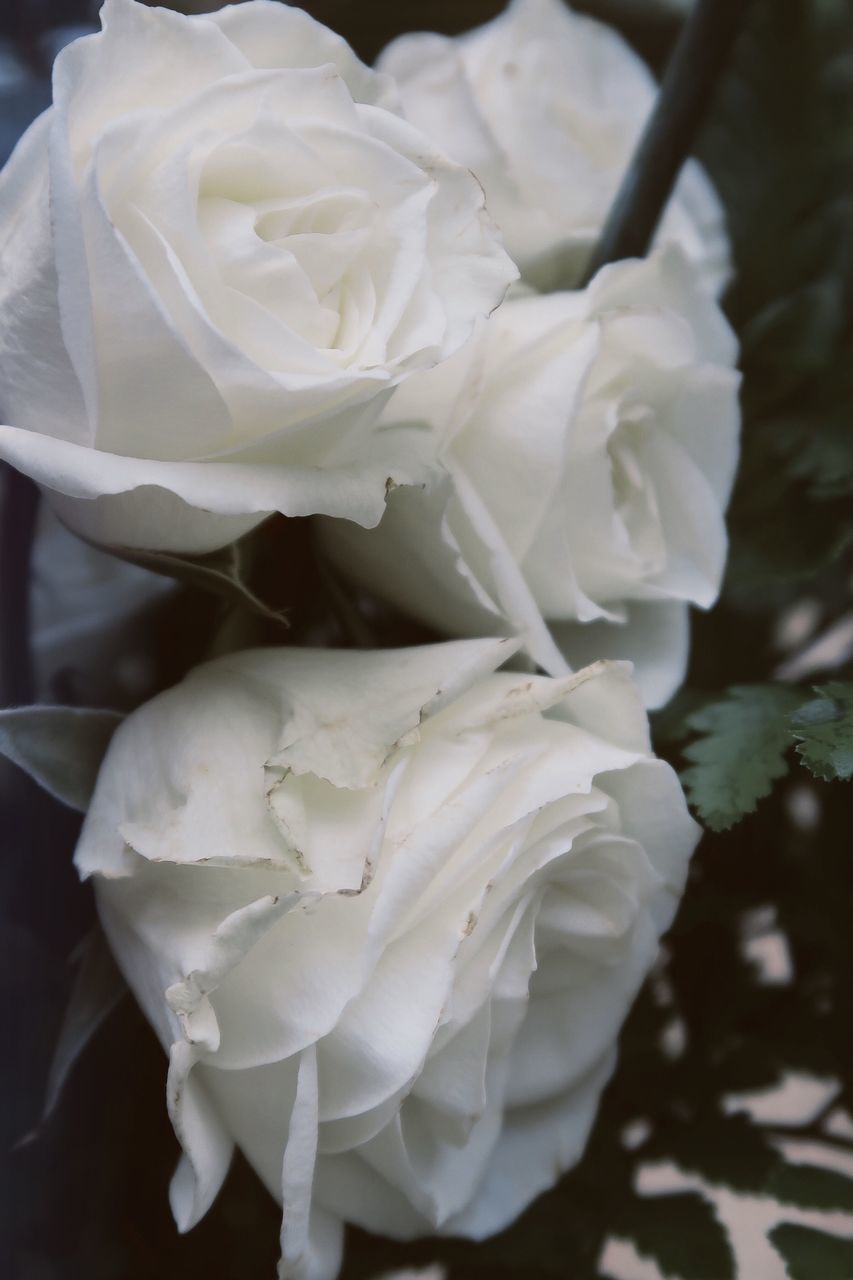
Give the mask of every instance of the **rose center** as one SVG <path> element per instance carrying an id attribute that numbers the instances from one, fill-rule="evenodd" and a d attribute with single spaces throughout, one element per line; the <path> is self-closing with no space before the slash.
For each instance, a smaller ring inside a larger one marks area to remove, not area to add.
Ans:
<path id="1" fill-rule="evenodd" d="M 606 445 L 611 473 L 615 513 L 624 528 L 633 552 L 642 563 L 645 571 L 650 574 L 659 571 L 665 562 L 666 552 L 653 470 L 644 457 L 649 439 L 656 428 L 655 416 L 651 408 L 644 404 L 621 404 L 618 411 L 618 422 Z"/>
<path id="2" fill-rule="evenodd" d="M 359 311 L 366 290 L 367 258 L 375 207 L 364 192 L 340 187 L 300 195 L 235 198 L 235 194 L 204 193 L 198 203 L 199 224 L 222 282 L 240 308 L 241 327 L 267 348 L 289 345 L 293 336 L 347 364 L 355 350 L 353 311 Z"/>

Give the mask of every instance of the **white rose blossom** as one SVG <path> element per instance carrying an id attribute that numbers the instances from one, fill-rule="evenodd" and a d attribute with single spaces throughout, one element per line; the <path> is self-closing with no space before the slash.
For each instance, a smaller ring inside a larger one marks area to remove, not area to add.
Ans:
<path id="1" fill-rule="evenodd" d="M 468 166 L 484 185 L 489 211 L 499 224 L 508 249 L 528 281 L 541 291 L 574 285 L 580 277 L 654 103 L 657 89 L 649 70 L 614 28 L 575 12 L 561 0 L 513 0 L 501 16 L 455 39 L 434 33 L 405 34 L 390 43 L 376 65 L 397 79 L 406 116 L 456 159 Z M 686 251 L 710 289 L 718 293 L 730 275 L 729 248 L 722 205 L 700 165 L 690 159 L 684 167 L 662 221 L 658 239 L 679 244 Z"/>
<path id="2" fill-rule="evenodd" d="M 446 159 L 396 112 L 393 82 L 362 65 L 343 40 L 298 9 L 259 0 L 192 18 L 127 0 L 105 0 L 101 31 L 63 49 L 53 69 L 54 104 L 27 131 L 0 178 L 0 405 L 12 426 L 0 427 L 0 456 L 39 481 L 66 522 L 95 541 L 198 553 L 226 544 L 273 511 L 302 515 L 320 511 L 370 524 L 380 519 L 386 483 L 411 479 L 418 463 L 406 441 L 371 429 L 388 390 L 414 370 L 430 367 L 460 346 L 478 317 L 495 307 L 516 274 L 483 207 L 483 192 L 468 171 Z"/>
<path id="3" fill-rule="evenodd" d="M 604 268 L 586 290 L 510 299 L 483 327 L 478 337 L 447 364 L 406 384 L 388 405 L 387 418 L 429 422 L 442 466 L 426 484 L 393 493 L 378 529 L 363 531 L 347 521 L 323 521 L 321 539 L 334 562 L 357 581 L 443 633 L 481 635 L 502 632 L 523 636 L 529 658 L 555 676 L 602 656 L 632 660 L 648 706 L 660 706 L 683 680 L 689 649 L 689 604 L 708 608 L 718 596 L 727 547 L 724 513 L 734 476 L 739 443 L 737 344 L 728 323 L 679 250 L 672 247 Z"/>
<path id="4" fill-rule="evenodd" d="M 480 640 L 378 653 L 289 649 L 246 652 L 208 663 L 128 717 L 109 746 L 76 855 L 79 872 L 94 879 L 101 918 L 121 968 L 170 1056 L 167 1105 L 184 1153 L 172 1184 L 172 1206 L 182 1230 L 203 1216 L 222 1183 L 235 1143 L 283 1207 L 281 1277 L 331 1280 L 340 1265 L 344 1221 L 403 1240 L 434 1231 L 480 1238 L 499 1230 L 579 1157 L 614 1062 L 617 1033 L 674 914 L 698 833 L 672 769 L 651 754 L 644 711 L 624 665 L 600 663 L 564 680 L 494 671 L 513 652 L 514 642 Z"/>

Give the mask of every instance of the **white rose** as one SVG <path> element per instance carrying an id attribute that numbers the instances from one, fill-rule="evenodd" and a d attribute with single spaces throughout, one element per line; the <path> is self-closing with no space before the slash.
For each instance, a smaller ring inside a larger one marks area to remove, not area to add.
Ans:
<path id="1" fill-rule="evenodd" d="M 326 550 L 346 573 L 428 624 L 450 634 L 519 634 L 533 660 L 554 676 L 601 656 L 631 659 L 648 706 L 662 705 L 681 682 L 689 653 L 688 603 L 708 608 L 718 596 L 727 545 L 724 515 L 738 456 L 739 420 L 736 340 L 717 305 L 698 283 L 680 252 L 673 248 L 604 268 L 585 291 L 512 299 L 494 314 L 475 341 L 440 369 L 414 379 L 391 400 L 387 415 L 430 423 L 444 470 L 424 486 L 394 492 L 380 527 L 368 533 L 347 522 L 322 522 Z"/>
<path id="2" fill-rule="evenodd" d="M 381 514 L 386 482 L 410 478 L 417 465 L 405 439 L 371 433 L 383 398 L 400 379 L 447 356 L 466 339 L 476 318 L 496 306 L 515 273 L 483 208 L 483 194 L 471 174 L 444 158 L 395 112 L 392 82 L 362 65 L 343 40 L 296 8 L 260 0 L 192 18 L 127 0 L 105 0 L 102 32 L 76 41 L 58 56 L 54 70 L 54 104 L 25 134 L 0 180 L 0 401 L 13 426 L 0 428 L 0 455 L 44 485 L 66 522 L 96 541 L 161 549 L 203 551 L 225 544 L 275 510 L 290 514 L 327 513 L 375 524 Z"/>
<path id="3" fill-rule="evenodd" d="M 527 280 L 541 290 L 570 286 L 579 279 L 655 100 L 656 85 L 647 67 L 613 28 L 572 11 L 562 0 L 512 0 L 504 14 L 456 39 L 427 32 L 405 35 L 390 43 L 377 64 L 397 79 L 406 116 L 449 154 L 472 169 L 484 185 L 489 211 L 499 224 L 508 249 Z M 719 291 L 729 276 L 729 250 L 722 206 L 702 169 L 693 160 L 686 163 L 662 222 L 658 239 L 682 245 L 711 289 Z"/>
<path id="4" fill-rule="evenodd" d="M 614 1060 L 616 1035 L 676 908 L 697 834 L 673 770 L 651 755 L 644 712 L 624 666 L 599 663 L 568 679 L 492 672 L 514 649 L 509 641 L 471 641 L 381 653 L 287 649 L 246 652 L 207 664 L 130 716 L 108 750 L 76 856 L 81 874 L 94 876 L 100 914 L 119 964 L 170 1055 L 167 1105 L 184 1152 L 172 1185 L 172 1208 L 182 1230 L 194 1224 L 217 1195 L 235 1142 L 283 1206 L 281 1277 L 329 1280 L 339 1268 L 344 1221 L 402 1239 L 436 1231 L 479 1238 L 499 1230 L 579 1157 Z"/>

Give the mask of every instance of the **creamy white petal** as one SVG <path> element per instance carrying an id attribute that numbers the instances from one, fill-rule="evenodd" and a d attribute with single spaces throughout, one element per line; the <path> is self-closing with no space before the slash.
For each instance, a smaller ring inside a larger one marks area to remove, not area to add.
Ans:
<path id="1" fill-rule="evenodd" d="M 595 1118 L 599 1098 L 615 1067 L 615 1052 L 609 1051 L 584 1080 L 569 1092 L 558 1105 L 513 1109 L 508 1112 L 501 1137 L 489 1160 L 485 1178 L 474 1201 L 462 1212 L 445 1224 L 443 1232 L 481 1239 L 504 1228 L 543 1190 L 553 1185 L 556 1174 L 571 1167 L 580 1158 Z"/>
<path id="2" fill-rule="evenodd" d="M 215 466 L 193 462 L 173 463 L 114 455 L 9 426 L 0 426 L 0 456 L 48 490 L 50 502 L 65 523 L 90 540 L 109 545 L 203 553 L 233 541 L 274 511 L 301 517 L 318 511 L 375 524 L 382 516 L 387 487 L 416 481 L 420 465 L 398 448 L 379 449 L 361 461 L 323 469 L 300 465 L 224 462 Z"/>
<path id="3" fill-rule="evenodd" d="M 170 1186 L 170 1204 L 178 1229 L 186 1232 L 203 1217 L 218 1193 L 225 1178 L 233 1149 L 233 1141 L 218 1117 L 202 1085 L 196 1077 L 189 1075 L 195 1060 L 191 1046 L 183 1042 L 176 1042 L 172 1047 L 167 1085 L 167 1104 L 171 1121 L 183 1152 Z"/>
<path id="4" fill-rule="evenodd" d="M 311 67 L 332 64 L 346 83 L 356 100 L 395 109 L 397 99 L 396 87 L 390 77 L 376 75 L 359 60 L 345 40 L 301 9 L 282 4 L 275 0 L 251 0 L 247 3 L 227 5 L 212 13 L 203 15 L 206 20 L 216 25 L 240 51 L 253 67 L 268 68 L 290 65 Z"/>
<path id="5" fill-rule="evenodd" d="M 100 11 L 102 31 L 66 44 L 54 63 L 54 100 L 57 113 L 68 123 L 68 139 L 78 176 L 87 162 L 89 142 L 117 117 L 150 105 L 152 101 L 162 106 L 173 105 L 222 78 L 246 70 L 246 58 L 210 23 L 201 23 L 161 7 L 149 12 L 134 0 L 105 0 Z"/>
<path id="6" fill-rule="evenodd" d="M 339 1267 L 345 1221 L 404 1239 L 438 1230 L 477 1237 L 504 1226 L 581 1154 L 624 1017 L 675 911 L 697 835 L 673 771 L 650 754 L 646 716 L 625 664 L 600 663 L 563 679 L 496 671 L 516 642 L 473 641 L 382 653 L 268 649 L 230 655 L 202 667 L 126 719 L 110 746 L 76 855 L 79 869 L 95 876 L 100 914 L 122 970 L 171 1057 L 167 1102 L 184 1154 L 173 1184 L 173 1209 L 182 1228 L 198 1220 L 221 1184 L 232 1145 L 238 1145 L 283 1208 L 281 1276 L 293 1280 L 332 1280 Z"/>
<path id="7" fill-rule="evenodd" d="M 679 601 L 633 601 L 625 606 L 625 623 L 595 622 L 585 624 L 553 623 L 552 631 L 558 644 L 580 664 L 598 657 L 625 660 L 633 664 L 635 678 L 647 707 L 654 709 L 667 703 L 681 684 L 686 673 L 689 654 L 689 605 Z"/>
<path id="8" fill-rule="evenodd" d="M 4 368 L 3 395 L 5 411 L 29 430 L 42 430 L 48 435 L 89 444 L 91 432 L 82 390 L 66 344 L 59 307 L 59 281 L 53 255 L 54 233 L 50 223 L 47 163 L 51 117 L 50 111 L 43 113 L 20 140 L 0 174 L 0 351 Z M 84 308 L 78 308 L 77 320 L 84 330 L 88 323 Z"/>
<path id="9" fill-rule="evenodd" d="M 186 16 L 127 0 L 108 0 L 102 11 L 103 31 L 68 45 L 54 65 L 54 105 L 24 138 L 0 186 L 0 209 L 13 204 L 0 241 L 6 273 L 0 292 L 0 350 L 6 353 L 0 393 L 14 429 L 33 435 L 32 449 L 10 445 L 3 455 L 38 479 L 69 524 L 95 542 L 196 553 L 225 545 L 273 511 L 378 521 L 387 488 L 423 479 L 422 450 L 414 433 L 377 425 L 384 402 L 397 382 L 450 356 L 500 300 L 517 274 L 484 207 L 482 190 L 470 172 L 447 159 L 397 113 L 393 83 L 360 62 L 342 39 L 298 10 L 259 1 L 211 15 Z M 40 466 L 42 441 L 72 442 L 86 452 Z M 122 481 L 105 455 L 126 458 L 132 473 Z M 158 476 L 132 469 L 145 461 L 162 466 Z M 229 469 L 236 461 L 261 470 L 234 475 Z M 183 468 L 203 462 L 211 475 L 195 476 Z"/>
<path id="10" fill-rule="evenodd" d="M 475 172 L 485 188 L 488 205 L 527 281 L 544 290 L 564 287 L 579 278 L 655 100 L 656 86 L 649 70 L 614 28 L 578 13 L 559 0 L 514 0 L 495 19 L 452 40 L 429 33 L 404 34 L 382 52 L 378 65 L 397 79 L 403 108 L 409 118 L 455 158 Z M 660 225 L 658 243 L 677 243 L 695 264 L 707 288 L 720 291 L 730 275 L 730 254 L 721 202 L 700 167 L 691 161 L 680 177 Z"/>
<path id="11" fill-rule="evenodd" d="M 736 341 L 725 318 L 679 250 L 670 246 L 644 259 L 605 266 L 583 292 L 511 297 L 448 366 L 416 378 L 391 398 L 383 416 L 388 423 L 421 421 L 432 434 L 441 466 L 425 487 L 395 492 L 379 525 L 368 530 L 321 521 L 321 544 L 339 568 L 358 582 L 441 632 L 472 635 L 504 630 L 518 635 L 530 660 L 556 677 L 602 656 L 632 659 L 649 706 L 659 706 L 674 692 L 684 675 L 688 653 L 687 604 L 710 608 L 719 592 L 728 547 L 724 515 L 738 456 L 739 413 Z"/>
<path id="12" fill-rule="evenodd" d="M 287 728 L 266 766 L 317 775 L 340 787 L 363 787 L 372 783 L 390 754 L 417 727 L 423 715 L 436 712 L 481 677 L 506 661 L 519 646 L 512 640 L 480 640 L 440 646 L 382 652 L 342 652 L 325 655 L 322 686 L 311 688 L 308 698 L 300 698 L 298 688 L 291 690 Z M 311 655 L 290 654 L 290 666 L 296 672 L 311 665 Z"/>

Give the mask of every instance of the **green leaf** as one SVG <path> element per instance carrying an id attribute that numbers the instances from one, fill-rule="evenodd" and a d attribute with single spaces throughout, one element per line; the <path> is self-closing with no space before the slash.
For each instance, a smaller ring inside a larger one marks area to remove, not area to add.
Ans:
<path id="1" fill-rule="evenodd" d="M 783 1258 L 790 1280 L 850 1280 L 853 1275 L 853 1241 L 834 1236 L 811 1228 L 790 1223 L 782 1223 L 771 1230 L 768 1237 Z"/>
<path id="2" fill-rule="evenodd" d="M 810 496 L 820 499 L 846 497 L 853 492 L 853 434 L 848 407 L 851 399 L 849 389 L 833 387 L 836 397 L 831 407 L 815 406 L 800 414 L 792 414 L 773 423 L 774 448 L 784 459 L 791 475 L 806 482 Z"/>
<path id="3" fill-rule="evenodd" d="M 115 963 L 102 930 L 96 925 L 83 940 L 77 951 L 78 968 L 55 1048 L 49 1071 L 41 1120 L 42 1125 L 50 1118 L 61 1096 L 64 1087 L 76 1063 L 98 1030 L 127 991 L 125 982 Z"/>
<path id="4" fill-rule="evenodd" d="M 613 1225 L 615 1235 L 631 1240 L 640 1254 L 652 1259 L 666 1277 L 676 1277 L 680 1280 L 736 1280 L 735 1262 L 728 1236 L 709 1201 L 698 1192 L 689 1192 L 641 1197 L 636 1195 L 626 1202 L 622 1202 Z"/>
<path id="5" fill-rule="evenodd" d="M 787 772 L 785 754 L 791 744 L 788 716 L 796 707 L 799 699 L 795 691 L 780 685 L 733 686 L 723 700 L 710 704 L 688 717 L 688 726 L 702 736 L 686 748 L 684 754 L 691 764 L 682 774 L 682 779 L 692 803 L 705 823 L 715 831 L 725 830 L 754 810 L 758 800 L 770 793 L 773 782 Z"/>
<path id="6" fill-rule="evenodd" d="M 797 709 L 790 717 L 793 735 L 798 742 L 797 754 L 815 776 L 824 780 L 849 780 L 853 774 L 853 682 L 833 682 L 816 688 L 815 692 L 820 696 Z"/>
<path id="7" fill-rule="evenodd" d="M 73 809 L 84 812 L 88 807 L 103 757 L 112 736 L 122 719 L 121 714 L 111 711 L 60 707 L 32 706 L 0 710 L 0 753 L 27 773 L 50 794 Z"/>
<path id="8" fill-rule="evenodd" d="M 832 1169 L 805 1164 L 783 1163 L 776 1170 L 767 1183 L 767 1193 L 783 1203 L 794 1204 L 803 1208 L 824 1211 L 840 1211 L 853 1213 L 853 1179 Z"/>
<path id="9" fill-rule="evenodd" d="M 778 609 L 814 587 L 820 574 L 844 573 L 843 561 L 853 547 L 853 529 L 842 527 L 821 508 L 822 519 L 813 519 L 807 534 L 799 524 L 782 527 L 769 510 L 755 513 L 754 528 L 741 531 L 732 549 L 724 586 L 726 603 L 740 612 L 748 614 L 765 613 Z"/>
<path id="10" fill-rule="evenodd" d="M 746 327 L 743 334 L 744 358 L 751 361 L 752 367 L 760 363 L 762 372 L 773 370 L 775 394 L 791 389 L 802 376 L 823 370 L 831 362 L 846 320 L 843 283 L 835 276 L 816 281 L 784 298 L 772 300 Z"/>

